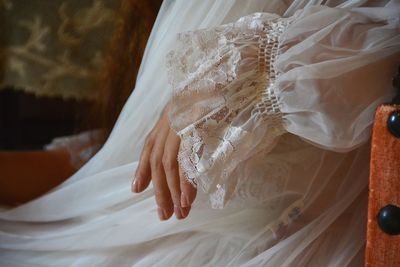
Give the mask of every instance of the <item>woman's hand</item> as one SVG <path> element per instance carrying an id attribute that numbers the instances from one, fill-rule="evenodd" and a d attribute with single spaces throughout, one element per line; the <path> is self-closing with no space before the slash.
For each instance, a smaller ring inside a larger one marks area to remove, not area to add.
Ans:
<path id="1" fill-rule="evenodd" d="M 177 219 L 182 219 L 188 216 L 192 204 L 196 196 L 197 191 L 186 179 L 180 169 L 177 161 L 177 157 L 180 145 L 180 138 L 170 127 L 168 117 L 168 113 L 170 109 L 170 104 L 167 104 L 162 115 L 150 133 L 146 138 L 143 150 L 141 155 L 139 164 L 135 174 L 135 179 L 132 185 L 132 191 L 136 193 L 141 192 L 148 187 L 151 180 L 154 188 L 156 200 L 158 207 L 158 212 L 160 220 L 168 220 L 174 212 Z"/>

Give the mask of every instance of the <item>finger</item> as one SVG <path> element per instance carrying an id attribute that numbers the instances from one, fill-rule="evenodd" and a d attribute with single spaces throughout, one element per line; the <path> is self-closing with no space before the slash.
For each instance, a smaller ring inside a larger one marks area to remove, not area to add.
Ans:
<path id="1" fill-rule="evenodd" d="M 185 218 L 188 214 L 186 209 L 181 209 L 181 192 L 180 185 L 179 170 L 177 158 L 180 143 L 180 139 L 173 130 L 170 130 L 165 144 L 163 158 L 163 165 L 166 176 L 167 182 L 171 196 L 174 206 L 174 212 L 177 219 L 181 219 Z"/>
<path id="2" fill-rule="evenodd" d="M 197 194 L 197 188 L 190 182 L 181 168 L 179 168 L 180 183 L 181 193 L 181 206 L 184 207 L 190 207 L 195 199 Z"/>
<path id="3" fill-rule="evenodd" d="M 154 189 L 156 201 L 158 206 L 158 211 L 160 220 L 166 220 L 172 216 L 173 212 L 173 204 L 167 182 L 162 163 L 162 160 L 164 151 L 164 147 L 167 137 L 169 131 L 169 127 L 161 127 L 157 140 L 153 147 L 150 157 L 150 164 L 152 177 L 152 181 Z"/>
<path id="4" fill-rule="evenodd" d="M 154 129 L 152 131 L 146 138 L 142 152 L 140 158 L 138 166 L 135 173 L 135 177 L 132 186 L 132 192 L 138 193 L 143 191 L 143 190 L 147 188 L 151 180 L 151 176 L 150 155 L 154 145 L 155 140 L 154 133 L 157 129 L 157 124 Z"/>
<path id="5" fill-rule="evenodd" d="M 151 179 L 151 175 L 150 156 L 152 150 L 160 128 L 164 126 L 165 128 L 165 122 L 160 118 L 155 125 L 151 131 L 147 136 L 145 140 L 143 149 L 140 158 L 138 166 L 136 170 L 134 179 L 132 185 L 131 191 L 137 193 L 141 192 L 147 188 L 150 183 Z"/>
<path id="6" fill-rule="evenodd" d="M 170 218 L 174 212 L 173 202 L 172 201 L 164 173 L 161 170 L 160 174 L 158 174 L 157 178 L 152 179 L 152 181 L 154 189 L 156 201 L 158 208 L 158 215 L 160 220 L 166 220 Z"/>

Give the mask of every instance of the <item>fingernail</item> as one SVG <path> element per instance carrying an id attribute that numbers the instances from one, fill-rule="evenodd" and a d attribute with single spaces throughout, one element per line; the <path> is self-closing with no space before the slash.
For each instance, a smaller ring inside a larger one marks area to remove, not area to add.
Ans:
<path id="1" fill-rule="evenodd" d="M 182 192 L 181 195 L 181 206 L 184 207 L 189 207 L 191 205 L 188 195 L 184 192 Z"/>
<path id="2" fill-rule="evenodd" d="M 182 214 L 181 207 L 179 207 L 175 205 L 174 206 L 174 212 L 177 219 L 183 219 L 184 217 Z"/>
<path id="3" fill-rule="evenodd" d="M 181 208 L 181 213 L 183 218 L 186 218 L 188 215 L 190 208 L 188 207 L 184 207 L 186 208 Z"/>
<path id="4" fill-rule="evenodd" d="M 139 178 L 141 177 L 135 177 L 133 184 L 134 185 L 134 189 L 135 191 L 133 192 L 137 193 L 141 192 L 143 190 L 141 181 L 143 181 Z"/>
<path id="5" fill-rule="evenodd" d="M 131 191 L 134 192 L 135 192 L 136 182 L 137 184 L 136 178 L 134 178 L 131 185 Z"/>
<path id="6" fill-rule="evenodd" d="M 138 190 L 139 186 L 138 188 L 139 183 L 137 179 L 135 177 L 132 184 L 132 192 L 137 193 L 138 193 Z"/>
<path id="7" fill-rule="evenodd" d="M 158 215 L 160 220 L 166 220 L 167 218 L 167 216 L 166 211 L 159 207 L 158 208 Z"/>

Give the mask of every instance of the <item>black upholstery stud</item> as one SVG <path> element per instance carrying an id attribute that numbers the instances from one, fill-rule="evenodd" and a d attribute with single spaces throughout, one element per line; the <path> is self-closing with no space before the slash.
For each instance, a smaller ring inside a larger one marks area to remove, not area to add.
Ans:
<path id="1" fill-rule="evenodd" d="M 381 230 L 387 234 L 392 235 L 399 235 L 400 233 L 400 208 L 394 205 L 390 204 L 386 206 L 380 209 L 380 210 L 377 217 L 378 224 Z"/>
<path id="2" fill-rule="evenodd" d="M 391 134 L 397 138 L 400 138 L 400 109 L 399 111 L 395 111 L 390 114 L 388 118 L 387 125 L 388 129 Z"/>

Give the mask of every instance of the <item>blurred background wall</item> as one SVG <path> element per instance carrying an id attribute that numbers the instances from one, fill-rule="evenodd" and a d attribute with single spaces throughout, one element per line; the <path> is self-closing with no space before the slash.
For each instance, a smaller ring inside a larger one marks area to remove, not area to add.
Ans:
<path id="1" fill-rule="evenodd" d="M 0 140 L 0 150 L 40 149 L 56 136 L 69 135 L 84 129 L 83 119 L 96 102 L 100 90 L 97 81 L 103 70 L 111 38 L 120 19 L 119 12 L 121 0 L 12 0 L 0 0 Z"/>
<path id="2" fill-rule="evenodd" d="M 22 203 L 38 196 L 49 190 L 67 178 L 83 165 L 100 148 L 110 132 L 125 102 L 134 88 L 136 77 L 148 38 L 162 1 L 156 0 L 0 0 L 0 204 L 14 204 Z"/>

